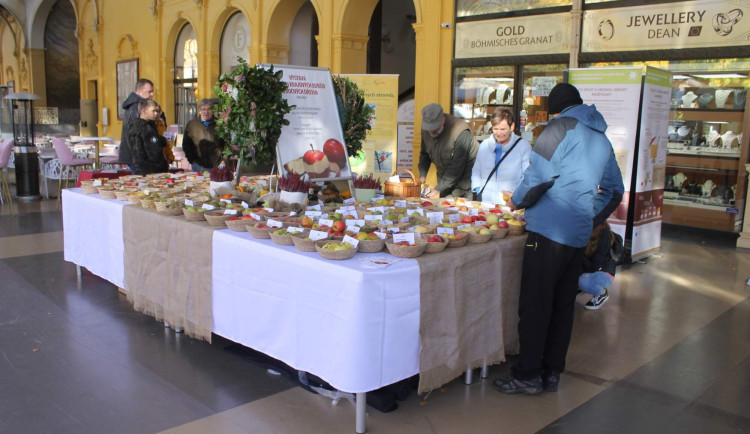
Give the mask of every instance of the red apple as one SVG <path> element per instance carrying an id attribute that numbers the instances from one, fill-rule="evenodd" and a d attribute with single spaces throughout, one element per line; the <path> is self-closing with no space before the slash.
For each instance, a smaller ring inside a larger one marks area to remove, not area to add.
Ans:
<path id="1" fill-rule="evenodd" d="M 424 207 L 427 207 L 432 206 L 432 203 L 427 201 L 423 201 L 421 205 Z"/>
<path id="2" fill-rule="evenodd" d="M 472 218 L 468 216 L 464 216 L 461 220 L 461 223 L 472 223 Z"/>
<path id="3" fill-rule="evenodd" d="M 337 220 L 333 222 L 332 229 L 337 232 L 344 232 L 346 228 L 346 223 L 342 220 Z"/>
<path id="4" fill-rule="evenodd" d="M 311 177 L 319 177 L 327 175 L 329 168 L 329 162 L 326 154 L 322 151 L 314 149 L 312 144 L 310 144 L 311 150 L 307 151 L 303 156 L 303 161 L 305 165 L 305 170 Z"/>
<path id="5" fill-rule="evenodd" d="M 507 228 L 509 227 L 508 223 L 504 220 L 501 220 L 497 223 L 500 228 Z"/>
<path id="6" fill-rule="evenodd" d="M 331 138 L 324 143 L 323 150 L 329 161 L 335 163 L 340 167 L 345 166 L 346 162 L 346 154 L 344 145 L 336 139 Z"/>

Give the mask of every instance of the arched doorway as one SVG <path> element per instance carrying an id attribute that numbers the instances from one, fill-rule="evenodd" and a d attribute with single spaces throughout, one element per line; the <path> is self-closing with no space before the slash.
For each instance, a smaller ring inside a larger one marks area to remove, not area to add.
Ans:
<path id="1" fill-rule="evenodd" d="M 58 108 L 58 126 L 65 126 L 68 133 L 75 133 L 80 119 L 80 105 L 81 101 L 79 59 L 79 42 L 77 38 L 77 20 L 75 10 L 69 0 L 58 0 L 52 7 L 46 21 L 44 32 L 44 63 L 47 106 Z M 25 68 L 25 60 L 22 59 L 19 72 L 23 72 Z"/>
<path id="2" fill-rule="evenodd" d="M 242 58 L 249 63 L 250 59 L 251 34 L 249 23 L 242 12 L 238 11 L 230 16 L 226 23 L 222 32 L 220 47 L 220 74 L 229 74 L 238 63 L 237 58 Z"/>
<path id="3" fill-rule="evenodd" d="M 315 37 L 319 31 L 319 25 L 316 12 L 311 2 L 307 0 L 300 8 L 292 24 L 289 37 L 290 45 L 289 63 L 293 65 L 310 66 L 317 66 L 318 62 L 318 55 L 317 42 Z"/>
<path id="4" fill-rule="evenodd" d="M 196 91 L 198 80 L 199 67 L 198 62 L 198 46 L 196 34 L 191 24 L 188 23 L 183 26 L 178 35 L 175 46 L 174 65 L 174 78 L 173 83 L 175 92 L 174 99 L 175 119 L 178 125 L 184 125 L 191 119 L 195 117 L 197 112 L 196 97 Z"/>
<path id="5" fill-rule="evenodd" d="M 416 35 L 412 26 L 416 21 L 416 13 L 413 1 L 393 0 L 380 0 L 374 9 L 369 28 L 369 37 L 367 59 L 367 73 L 376 74 L 399 74 L 399 101 L 414 97 L 416 47 Z"/>

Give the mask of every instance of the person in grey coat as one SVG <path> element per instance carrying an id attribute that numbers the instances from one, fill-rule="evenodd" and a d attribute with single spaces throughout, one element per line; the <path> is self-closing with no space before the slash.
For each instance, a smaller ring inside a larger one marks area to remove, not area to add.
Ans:
<path id="1" fill-rule="evenodd" d="M 121 139 L 119 149 L 119 163 L 128 165 L 132 173 L 132 146 L 130 142 L 130 125 L 133 120 L 140 118 L 139 104 L 141 100 L 153 98 L 154 88 L 152 81 L 141 77 L 136 83 L 135 91 L 130 93 L 123 103 L 122 108 L 124 112 Z"/>

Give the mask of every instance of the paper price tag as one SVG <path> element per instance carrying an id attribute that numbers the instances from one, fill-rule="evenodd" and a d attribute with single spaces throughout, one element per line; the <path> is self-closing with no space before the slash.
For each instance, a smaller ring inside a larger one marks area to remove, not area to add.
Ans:
<path id="1" fill-rule="evenodd" d="M 360 227 L 355 225 L 348 225 L 345 230 L 356 234 L 360 232 Z"/>
<path id="2" fill-rule="evenodd" d="M 321 205 L 319 204 L 315 205 L 309 206 L 307 208 L 308 211 L 321 211 L 322 209 Z"/>
<path id="3" fill-rule="evenodd" d="M 186 187 L 190 187 L 194 186 L 194 183 L 191 181 L 187 181 L 189 182 L 185 182 L 184 185 Z"/>
<path id="4" fill-rule="evenodd" d="M 259 215 L 251 212 L 250 217 L 253 219 L 257 221 L 261 221 L 262 219 L 263 218 Z"/>
<path id="5" fill-rule="evenodd" d="M 204 179 L 204 177 L 202 176 L 196 176 L 195 181 L 198 182 L 202 182 Z"/>
<path id="6" fill-rule="evenodd" d="M 408 227 L 407 230 L 410 232 L 415 232 L 415 230 L 417 226 L 410 226 L 412 227 Z"/>
<path id="7" fill-rule="evenodd" d="M 478 220 L 472 223 L 476 226 L 481 226 L 486 225 L 486 221 L 482 221 Z"/>
<path id="8" fill-rule="evenodd" d="M 281 228 L 283 227 L 283 223 L 280 221 L 271 219 L 266 222 L 266 224 L 270 227 L 277 228 Z"/>
<path id="9" fill-rule="evenodd" d="M 359 217 L 357 211 L 355 210 L 348 210 L 344 213 L 341 213 L 347 215 L 345 216 L 350 216 L 356 219 L 357 218 Z"/>
<path id="10" fill-rule="evenodd" d="M 397 200 L 394 202 L 394 206 L 397 207 L 402 208 L 406 208 L 407 204 L 406 200 Z"/>
<path id="11" fill-rule="evenodd" d="M 297 214 L 297 212 L 295 211 L 291 211 L 290 213 L 290 217 L 292 216 L 296 216 Z"/>
<path id="12" fill-rule="evenodd" d="M 461 215 L 467 216 L 469 215 L 469 211 L 458 211 L 458 214 Z"/>
<path id="13" fill-rule="evenodd" d="M 372 213 L 379 212 L 384 213 L 385 211 L 384 207 L 382 206 L 378 206 L 376 207 L 372 207 L 368 210 L 372 212 L 374 212 Z"/>
<path id="14" fill-rule="evenodd" d="M 479 209 L 475 208 L 473 208 L 469 210 L 469 216 L 478 216 L 479 214 Z"/>
<path id="15" fill-rule="evenodd" d="M 394 223 L 393 221 L 386 219 L 387 220 L 383 220 L 382 223 L 386 225 L 393 225 Z"/>
<path id="16" fill-rule="evenodd" d="M 390 226 L 385 229 L 389 232 L 394 233 L 401 231 L 400 230 L 400 228 L 396 226 Z"/>
<path id="17" fill-rule="evenodd" d="M 471 225 L 469 224 L 464 224 L 457 226 L 457 228 L 456 229 L 460 231 L 461 230 L 465 228 L 471 227 Z"/>
<path id="18" fill-rule="evenodd" d="M 315 241 L 326 238 L 328 237 L 328 233 L 323 231 L 311 230 L 308 236 L 311 240 Z"/>
<path id="19" fill-rule="evenodd" d="M 242 201 L 241 204 L 242 207 L 245 208 L 249 208 L 249 204 L 244 201 Z"/>
<path id="20" fill-rule="evenodd" d="M 185 205 L 188 206 L 194 206 L 194 202 L 192 200 L 186 199 L 184 202 Z"/>
<path id="21" fill-rule="evenodd" d="M 224 214 L 225 215 L 235 215 L 237 214 L 237 210 L 231 209 L 225 209 Z"/>
<path id="22" fill-rule="evenodd" d="M 332 227 L 333 223 L 333 221 L 334 220 L 321 218 L 318 223 L 319 223 L 320 226 L 323 226 Z"/>
<path id="23" fill-rule="evenodd" d="M 319 216 L 322 218 L 326 218 L 329 217 L 329 213 L 323 213 Z"/>
<path id="24" fill-rule="evenodd" d="M 448 216 L 450 224 L 451 223 L 455 223 L 460 221 L 461 219 L 460 215 L 458 214 L 452 214 Z"/>
<path id="25" fill-rule="evenodd" d="M 402 233 L 400 234 L 394 234 L 393 237 L 393 242 L 396 243 L 405 241 L 409 243 L 410 245 L 414 245 L 416 243 L 415 240 L 415 234 L 413 233 Z"/>
<path id="26" fill-rule="evenodd" d="M 383 216 L 381 215 L 365 215 L 365 221 L 379 221 L 383 219 Z"/>
<path id="27" fill-rule="evenodd" d="M 409 223 L 410 221 L 409 217 L 403 217 L 399 219 L 399 222 L 402 223 Z"/>
<path id="28" fill-rule="evenodd" d="M 292 233 L 300 233 L 304 231 L 304 228 L 298 227 L 288 227 L 287 230 L 287 232 Z"/>
<path id="29" fill-rule="evenodd" d="M 265 210 L 270 213 L 273 213 L 274 211 L 274 209 L 272 208 L 262 208 Z"/>
<path id="30" fill-rule="evenodd" d="M 357 209 L 353 206 L 341 206 L 338 211 L 343 214 L 348 213 L 352 211 L 354 211 Z"/>
<path id="31" fill-rule="evenodd" d="M 209 204 L 206 204 L 202 205 L 202 209 L 203 208 L 210 211 L 210 210 L 214 210 L 216 208 L 212 205 Z"/>
<path id="32" fill-rule="evenodd" d="M 220 199 L 220 202 L 227 203 L 227 204 L 231 203 L 231 200 L 229 199 Z"/>
<path id="33" fill-rule="evenodd" d="M 372 199 L 375 200 L 382 200 L 386 197 L 382 194 L 376 194 L 374 198 Z"/>
<path id="34" fill-rule="evenodd" d="M 305 216 L 312 218 L 316 218 L 321 217 L 321 213 L 322 214 L 318 209 L 317 211 L 313 210 L 309 210 L 305 212 Z"/>
<path id="35" fill-rule="evenodd" d="M 354 198 L 350 198 L 343 201 L 344 205 L 350 205 L 355 203 L 356 201 L 356 199 Z"/>
<path id="36" fill-rule="evenodd" d="M 485 209 L 491 209 L 495 208 L 495 204 L 487 202 L 481 202 L 481 207 Z"/>
<path id="37" fill-rule="evenodd" d="M 381 232 L 374 232 L 375 235 L 380 239 L 386 239 L 387 237 L 387 233 Z"/>
<path id="38" fill-rule="evenodd" d="M 410 215 L 417 214 L 421 216 L 425 216 L 424 210 L 420 208 L 416 208 L 418 209 L 413 209 L 407 210 L 407 215 Z"/>
<path id="39" fill-rule="evenodd" d="M 347 222 L 348 225 L 356 226 L 360 227 L 365 226 L 366 223 L 364 219 L 348 219 Z"/>
<path id="40" fill-rule="evenodd" d="M 454 229 L 452 228 L 439 227 L 436 229 L 436 233 L 439 235 L 453 235 L 454 233 Z"/>
<path id="41" fill-rule="evenodd" d="M 96 187 L 102 185 L 102 181 L 100 180 L 95 180 L 92 185 Z"/>
<path id="42" fill-rule="evenodd" d="M 351 246 L 355 248 L 358 246 L 359 240 L 347 235 L 345 235 L 342 241 L 351 245 Z"/>

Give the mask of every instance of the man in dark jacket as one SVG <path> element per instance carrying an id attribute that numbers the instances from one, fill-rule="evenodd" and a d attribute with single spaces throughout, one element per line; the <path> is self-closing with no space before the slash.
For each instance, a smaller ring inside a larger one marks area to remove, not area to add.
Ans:
<path id="1" fill-rule="evenodd" d="M 165 138 L 159 134 L 155 122 L 160 113 L 156 102 L 150 99 L 143 99 L 138 104 L 140 111 L 140 117 L 131 121 L 129 131 L 129 142 L 131 146 L 131 152 L 133 173 L 137 175 L 146 175 L 152 173 L 158 173 L 167 172 L 169 168 L 166 160 L 164 156 L 163 150 L 167 143 Z"/>
<path id="2" fill-rule="evenodd" d="M 512 192 L 504 192 L 510 199 L 510 207 L 524 208 L 529 233 L 525 245 L 519 302 L 519 330 L 520 350 L 518 361 L 511 369 L 512 374 L 507 380 L 496 380 L 492 386 L 507 394 L 535 394 L 544 391 L 556 391 L 564 368 L 573 325 L 574 307 L 584 250 L 594 226 L 605 220 L 620 203 L 624 189 L 620 170 L 615 159 L 613 148 L 605 133 L 608 124 L 594 106 L 584 104 L 577 89 L 568 83 L 559 83 L 549 93 L 549 114 L 560 114 L 549 122 L 532 149 L 529 167 L 525 170 L 521 184 Z"/>
<path id="3" fill-rule="evenodd" d="M 213 113 L 213 101 L 209 99 L 204 99 L 199 102 L 198 107 L 199 117 L 191 120 L 186 124 L 182 145 L 186 157 L 191 164 L 193 170 L 199 172 L 206 170 L 210 170 L 217 165 L 222 159 L 222 151 L 224 144 L 222 140 L 216 135 L 216 125 Z"/>
<path id="4" fill-rule="evenodd" d="M 154 92 L 154 87 L 152 81 L 142 78 L 136 82 L 135 92 L 131 92 L 121 106 L 124 111 L 121 138 L 119 149 L 119 163 L 126 164 L 132 169 L 132 158 L 131 145 L 129 142 L 129 133 L 130 123 L 134 120 L 140 118 L 140 112 L 138 106 L 140 101 L 144 99 L 151 99 Z"/>

